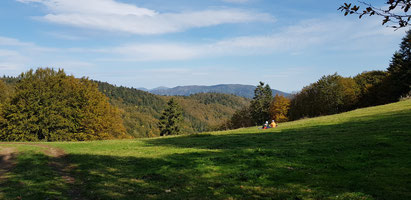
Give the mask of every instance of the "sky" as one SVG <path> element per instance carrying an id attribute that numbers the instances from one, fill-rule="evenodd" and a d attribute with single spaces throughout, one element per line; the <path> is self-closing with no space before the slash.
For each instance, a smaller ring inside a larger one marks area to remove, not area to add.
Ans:
<path id="1" fill-rule="evenodd" d="M 81 0 L 0 0 L 0 75 L 16 76 L 23 72 L 40 67 L 62 68 L 69 74 L 133 88 L 145 87 L 150 89 L 161 86 L 171 87 L 189 85 L 239 84 L 257 85 L 260 80 L 269 84 L 271 88 L 287 92 L 295 92 L 316 81 L 324 75 L 337 73 L 343 76 L 353 76 L 364 71 L 387 69 L 394 51 L 398 50 L 401 39 L 405 34 L 405 29 L 396 30 L 381 25 L 381 17 L 367 17 L 359 20 L 357 16 L 345 16 L 336 9 L 345 1 L 335 0 L 289 0 L 285 1 L 269 0 Z"/>

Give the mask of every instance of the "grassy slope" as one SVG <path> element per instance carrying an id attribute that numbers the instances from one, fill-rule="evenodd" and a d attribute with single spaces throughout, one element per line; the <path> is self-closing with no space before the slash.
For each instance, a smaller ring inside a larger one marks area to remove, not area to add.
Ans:
<path id="1" fill-rule="evenodd" d="M 132 140 L 67 143 L 52 143 L 51 145 L 65 149 L 71 162 L 76 166 L 75 171 L 76 183 L 82 185 L 82 195 L 90 199 L 248 199 L 411 199 L 411 114 L 411 100 L 393 104 L 357 110 L 346 113 L 280 124 L 279 128 L 266 130 L 251 128 L 232 131 L 187 136 Z M 63 192 L 65 186 L 55 176 L 52 182 L 29 183 L 34 189 L 43 188 L 43 196 L 51 195 L 63 199 L 68 197 Z M 21 159 L 26 160 L 39 155 L 19 149 L 20 153 L 18 165 L 10 175 L 12 181 L 25 180 L 31 176 L 41 178 L 35 174 L 22 174 L 18 167 L 23 165 Z M 22 196 L 35 199 L 32 194 L 23 189 L 7 189 L 0 190 L 0 195 L 11 198 L 18 194 Z M 51 192 L 45 192 L 49 183 Z"/>

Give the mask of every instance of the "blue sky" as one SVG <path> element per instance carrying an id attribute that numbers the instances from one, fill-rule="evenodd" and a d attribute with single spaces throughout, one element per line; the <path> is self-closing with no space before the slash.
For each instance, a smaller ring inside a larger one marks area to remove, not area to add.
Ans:
<path id="1" fill-rule="evenodd" d="M 394 30 L 381 25 L 381 18 L 373 17 L 358 20 L 356 16 L 344 16 L 336 9 L 345 1 L 313 0 L 289 0 L 285 1 L 263 0 L 104 0 L 1 0 L 0 6 L 0 74 L 15 76 L 31 68 L 44 67 L 63 68 L 70 74 L 80 77 L 86 76 L 92 79 L 104 81 L 117 85 L 152 88 L 160 86 L 174 87 L 180 85 L 208 85 L 233 83 L 257 85 L 259 81 L 267 82 L 273 88 L 288 92 L 296 91 L 326 75 L 336 72 L 344 76 L 353 76 L 363 71 L 386 69 L 393 54 L 397 49 L 405 30 Z"/>

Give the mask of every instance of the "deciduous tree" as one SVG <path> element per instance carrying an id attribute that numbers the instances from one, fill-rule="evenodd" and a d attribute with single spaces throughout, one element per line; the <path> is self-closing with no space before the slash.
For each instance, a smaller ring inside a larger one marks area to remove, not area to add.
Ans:
<path id="1" fill-rule="evenodd" d="M 0 139 L 10 141 L 57 141 L 90 140 L 120 138 L 126 137 L 125 132 L 119 110 L 111 106 L 108 102 L 108 98 L 98 91 L 96 84 L 85 78 L 79 79 L 66 75 L 62 69 L 57 71 L 47 68 L 43 69 L 31 70 L 20 75 L 15 91 L 11 98 L 9 103 L 4 106 L 4 111 L 3 115 L 6 122 L 0 127 L 2 131 Z"/>
<path id="2" fill-rule="evenodd" d="M 354 79 L 359 89 L 358 101 L 356 107 L 365 107 L 377 105 L 382 104 L 385 102 L 389 102 L 390 97 L 389 92 L 389 87 L 390 89 L 389 83 L 387 86 L 388 80 L 388 72 L 384 71 L 370 71 L 368 72 L 363 72 L 355 76 Z"/>
<path id="3" fill-rule="evenodd" d="M 291 119 L 293 120 L 305 117 L 313 117 L 323 115 L 333 114 L 343 112 L 354 108 L 358 98 L 359 93 L 359 89 L 355 81 L 351 78 L 344 78 L 335 73 L 336 74 L 324 76 L 316 82 L 306 87 L 299 93 L 295 94 L 291 102 L 290 115 Z"/>
<path id="4" fill-rule="evenodd" d="M 273 119 L 277 122 L 284 122 L 288 121 L 288 113 L 290 106 L 290 99 L 287 98 L 281 95 L 281 96 L 277 94 L 276 95 L 270 105 L 269 114 L 270 112 L 271 119 Z"/>
<path id="5" fill-rule="evenodd" d="M 10 95 L 10 89 L 1 79 L 0 82 L 0 127 L 4 122 L 4 120 L 2 116 L 3 108 L 4 105 L 8 99 Z"/>

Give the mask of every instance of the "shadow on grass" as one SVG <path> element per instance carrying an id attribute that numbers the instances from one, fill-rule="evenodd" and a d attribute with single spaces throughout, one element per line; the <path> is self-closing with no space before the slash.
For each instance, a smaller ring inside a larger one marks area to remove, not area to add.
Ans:
<path id="1" fill-rule="evenodd" d="M 411 111 L 399 113 L 392 113 L 378 116 L 355 118 L 348 122 L 334 125 L 313 125 L 307 128 L 297 129 L 284 129 L 279 132 L 247 133 L 224 135 L 216 135 L 173 137 L 146 141 L 151 145 L 169 146 L 173 147 L 218 150 L 222 152 L 208 155 L 200 155 L 206 158 L 217 160 L 214 164 L 222 168 L 231 168 L 233 176 L 240 177 L 243 171 L 246 177 L 251 174 L 255 175 L 254 179 L 246 179 L 247 183 L 255 182 L 255 186 L 266 188 L 273 186 L 277 188 L 288 188 L 296 186 L 301 189 L 296 195 L 319 198 L 337 196 L 343 194 L 360 194 L 369 195 L 377 199 L 411 199 L 411 193 L 411 164 Z M 266 181 L 260 181 L 261 177 L 265 177 Z M 304 195 L 304 190 L 312 191 Z"/>
<path id="2" fill-rule="evenodd" d="M 76 167 L 73 172 L 82 197 L 86 199 L 311 199 L 411 199 L 411 160 L 411 132 L 411 123 L 407 123 L 411 117 L 411 113 L 400 113 L 369 118 L 359 118 L 347 123 L 332 125 L 316 125 L 303 129 L 283 129 L 277 133 L 243 133 L 239 134 L 194 136 L 162 138 L 154 140 L 144 140 L 148 146 L 166 146 L 174 148 L 191 148 L 185 153 L 173 154 L 161 157 L 130 157 L 84 154 L 69 154 L 67 160 Z M 66 193 L 68 186 L 57 181 L 53 185 L 49 182 L 59 179 L 56 174 L 44 174 L 41 170 L 32 172 L 25 170 L 44 165 L 45 155 L 32 155 L 18 162 L 22 169 L 16 169 L 14 178 L 9 180 L 2 190 L 6 197 L 16 197 L 16 188 L 25 186 L 19 182 L 29 182 L 28 178 L 34 178 L 30 187 L 21 190 L 25 195 L 23 199 L 45 199 L 50 196 L 60 199 L 69 198 Z"/>
<path id="3" fill-rule="evenodd" d="M 0 181 L 0 198 L 3 199 L 69 199 L 65 193 L 68 189 L 68 186 L 64 184 L 60 176 L 51 169 L 48 165 L 50 158 L 43 154 L 28 151 L 30 152 L 19 153 L 16 157 L 17 164 L 12 168 L 11 172 L 7 173 L 5 178 Z"/>

